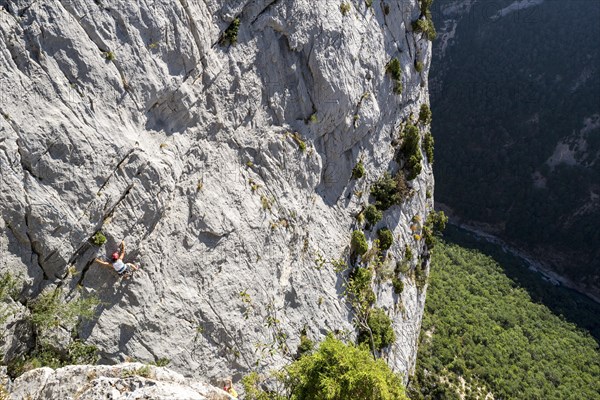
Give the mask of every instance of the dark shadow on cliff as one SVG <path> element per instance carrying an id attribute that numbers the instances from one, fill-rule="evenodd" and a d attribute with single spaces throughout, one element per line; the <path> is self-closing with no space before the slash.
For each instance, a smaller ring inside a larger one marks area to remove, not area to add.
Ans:
<path id="1" fill-rule="evenodd" d="M 562 285 L 556 286 L 543 278 L 541 274 L 529 269 L 528 263 L 524 260 L 503 250 L 500 246 L 476 237 L 472 234 L 454 225 L 448 225 L 443 238 L 448 242 L 453 243 L 465 248 L 477 250 L 494 259 L 502 268 L 506 276 L 528 292 L 534 302 L 545 305 L 555 314 L 560 316 L 565 320 L 574 324 L 579 328 L 589 332 L 600 344 L 600 321 L 598 317 L 600 313 L 600 304 L 577 292 Z"/>

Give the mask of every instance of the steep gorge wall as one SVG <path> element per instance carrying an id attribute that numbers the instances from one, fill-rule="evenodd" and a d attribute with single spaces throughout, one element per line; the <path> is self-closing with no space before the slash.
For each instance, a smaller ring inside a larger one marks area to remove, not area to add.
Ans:
<path id="1" fill-rule="evenodd" d="M 280 0 L 270 1 L 68 1 L 0 1 L 0 186 L 0 269 L 22 277 L 26 284 L 20 299 L 34 296 L 48 286 L 61 285 L 69 299 L 91 292 L 102 300 L 97 320 L 83 326 L 79 336 L 100 349 L 103 362 L 116 362 L 131 357 L 141 360 L 170 359 L 172 367 L 188 375 L 212 378 L 233 372 L 234 379 L 252 368 L 267 369 L 287 362 L 286 347 L 295 352 L 303 326 L 315 341 L 331 330 L 354 336 L 352 313 L 342 296 L 341 281 L 328 263 L 319 269 L 320 261 L 348 257 L 351 231 L 359 226 L 355 217 L 366 203 L 370 184 L 385 172 L 397 170 L 392 143 L 400 128 L 428 99 L 427 77 L 431 54 L 430 42 L 411 31 L 411 22 L 421 14 L 416 0 L 375 2 L 371 8 L 356 0 L 344 16 L 337 1 Z M 385 355 L 391 366 L 405 374 L 413 367 L 425 296 L 407 272 L 401 297 L 395 295 L 389 282 L 376 285 L 377 302 L 393 320 L 398 339 Z M 376 227 L 389 226 L 396 239 L 386 262 L 390 267 L 403 257 L 406 244 L 414 250 L 413 268 L 426 250 L 423 241 L 416 241 L 409 226 L 417 214 L 423 222 L 432 205 L 433 175 L 425 160 L 422 173 L 410 183 L 415 193 L 405 202 L 386 211 L 380 224 L 366 234 L 369 240 L 376 238 Z M 107 257 L 122 238 L 128 243 L 127 260 L 139 262 L 143 269 L 130 281 L 118 281 L 114 273 L 93 263 L 94 256 Z M 393 56 L 401 61 L 404 91 L 397 96 L 384 67 Z M 219 40 L 236 16 L 241 21 L 236 46 L 221 46 Z M 351 170 L 360 158 L 366 166 L 366 179 L 351 180 Z M 24 350 L 23 335 L 9 338 L 12 358 Z M 100 250 L 88 241 L 98 231 L 104 232 L 109 240 Z M 420 73 L 415 70 L 415 58 L 426 66 Z M 22 305 L 14 303 L 23 316 L 28 313 Z"/>

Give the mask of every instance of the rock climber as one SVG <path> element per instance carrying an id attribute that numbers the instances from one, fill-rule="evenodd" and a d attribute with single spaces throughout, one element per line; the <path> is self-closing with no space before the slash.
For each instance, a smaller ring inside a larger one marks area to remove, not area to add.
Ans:
<path id="1" fill-rule="evenodd" d="M 229 377 L 225 379 L 224 386 L 223 390 L 229 394 L 230 396 L 230 398 L 236 399 L 238 398 L 238 394 L 237 393 L 233 387 L 232 383 L 232 379 L 233 378 Z"/>
<path id="2" fill-rule="evenodd" d="M 129 278 L 134 271 L 138 270 L 139 267 L 131 263 L 124 263 L 123 261 L 125 254 L 125 243 L 123 240 L 120 245 L 121 251 L 119 252 L 114 252 L 112 255 L 112 263 L 106 262 L 97 258 L 94 260 L 99 264 L 103 266 L 115 268 L 114 269 L 117 273 L 125 278 Z"/>

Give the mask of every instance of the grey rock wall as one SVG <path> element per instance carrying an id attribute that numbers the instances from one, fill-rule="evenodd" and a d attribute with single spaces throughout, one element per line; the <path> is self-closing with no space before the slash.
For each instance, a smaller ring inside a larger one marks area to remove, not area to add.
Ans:
<path id="1" fill-rule="evenodd" d="M 420 13 L 416 0 L 376 2 L 368 9 L 363 1 L 349 1 L 352 10 L 343 16 L 338 1 L 278 0 L 193 1 L 0 1 L 0 215 L 0 268 L 20 276 L 26 283 L 22 296 L 34 296 L 49 285 L 61 285 L 68 299 L 95 293 L 103 302 L 96 321 L 84 325 L 79 336 L 101 349 L 102 362 L 115 363 L 130 357 L 147 361 L 168 357 L 173 368 L 191 376 L 213 378 L 233 373 L 235 380 L 251 369 L 270 369 L 287 362 L 298 346 L 300 330 L 306 326 L 309 337 L 318 341 L 330 330 L 354 335 L 351 312 L 341 295 L 341 281 L 328 262 L 322 269 L 317 261 L 348 257 L 351 231 L 357 227 L 355 216 L 367 201 L 369 185 L 386 171 L 397 169 L 392 141 L 400 126 L 428 100 L 427 77 L 431 54 L 430 43 L 409 27 Z M 384 355 L 394 369 L 406 374 L 414 365 L 425 294 L 407 274 L 402 297 L 394 295 L 389 281 L 375 287 L 379 303 L 393 319 L 398 341 Z M 426 189 L 433 190 L 431 167 L 424 162 L 423 172 L 411 184 L 416 193 L 408 201 L 387 211 L 379 226 L 390 226 L 396 238 L 388 264 L 401 258 L 406 244 L 414 249 L 414 265 L 425 250 L 409 228 L 415 214 L 424 219 L 434 200 L 426 198 Z M 92 262 L 95 257 L 108 257 L 123 238 L 127 244 L 127 260 L 142 265 L 132 281 L 119 280 L 113 272 Z M 402 63 L 404 92 L 397 96 L 384 66 L 394 56 Z M 236 16 L 241 20 L 237 45 L 220 46 L 220 37 Z M 361 157 L 367 170 L 366 178 L 351 181 L 351 169 Z M 105 233 L 109 241 L 99 249 L 88 241 L 98 230 Z M 414 68 L 415 58 L 426 65 L 420 74 Z M 366 237 L 375 239 L 375 228 Z"/>

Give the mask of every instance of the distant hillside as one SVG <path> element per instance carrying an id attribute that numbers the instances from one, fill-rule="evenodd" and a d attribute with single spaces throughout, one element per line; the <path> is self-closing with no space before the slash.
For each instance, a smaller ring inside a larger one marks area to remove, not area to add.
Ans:
<path id="1" fill-rule="evenodd" d="M 451 244 L 439 243 L 434 250 L 426 308 L 420 341 L 416 373 L 410 384 L 411 399 L 459 399 L 460 393 L 467 399 L 600 399 L 600 354 L 597 342 L 588 333 L 566 320 L 572 316 L 558 316 L 545 305 L 537 302 L 534 289 L 524 287 L 506 275 L 507 270 L 486 254 Z M 572 302 L 577 301 L 577 294 L 573 291 Z"/>
<path id="2" fill-rule="evenodd" d="M 450 207 L 457 217 L 481 226 L 554 265 L 556 271 L 576 283 L 579 289 L 596 296 L 600 294 L 600 86 L 600 1 L 581 1 L 533 0 L 517 2 L 506 0 L 491 2 L 472 0 L 436 0 L 433 15 L 439 33 L 432 65 L 432 86 L 433 131 L 437 141 L 436 200 Z"/>

